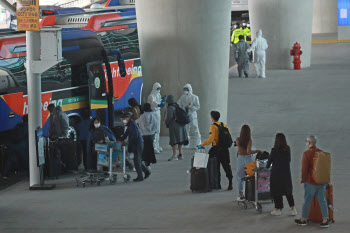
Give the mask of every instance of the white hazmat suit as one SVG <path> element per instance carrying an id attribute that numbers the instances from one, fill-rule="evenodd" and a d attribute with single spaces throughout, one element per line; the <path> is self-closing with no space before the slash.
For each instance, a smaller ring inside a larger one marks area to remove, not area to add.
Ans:
<path id="1" fill-rule="evenodd" d="M 248 53 L 254 50 L 255 50 L 254 62 L 254 66 L 258 77 L 266 78 L 265 71 L 266 53 L 265 51 L 268 47 L 267 41 L 262 36 L 262 31 L 263 30 L 259 29 L 256 34 L 257 36 L 252 43 L 250 48 L 247 51 Z M 260 71 L 259 65 L 261 66 L 261 70 Z"/>
<path id="2" fill-rule="evenodd" d="M 154 141 L 154 149 L 157 154 L 163 151 L 159 144 L 159 140 L 161 121 L 161 114 L 160 110 L 162 106 L 164 106 L 165 99 L 163 101 L 160 93 L 161 85 L 157 82 L 155 83 L 154 83 L 152 91 L 149 96 L 147 102 L 150 104 L 153 111 L 154 116 L 155 114 L 156 124 L 156 131 Z"/>
<path id="3" fill-rule="evenodd" d="M 185 126 L 188 135 L 190 144 L 188 145 L 191 147 L 196 147 L 201 144 L 201 137 L 200 132 L 198 126 L 198 121 L 197 112 L 200 108 L 200 104 L 198 96 L 194 95 L 193 92 L 192 88 L 190 84 L 186 84 L 184 87 L 184 93 L 180 98 L 178 101 L 178 105 L 183 109 L 188 112 L 191 122 Z M 192 133 L 191 135 L 191 131 L 192 129 Z"/>

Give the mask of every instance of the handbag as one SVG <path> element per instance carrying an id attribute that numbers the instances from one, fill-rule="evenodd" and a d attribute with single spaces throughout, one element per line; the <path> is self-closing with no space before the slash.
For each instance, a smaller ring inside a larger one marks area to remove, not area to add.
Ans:
<path id="1" fill-rule="evenodd" d="M 208 163 L 209 156 L 210 155 L 206 153 L 205 150 L 199 150 L 195 152 L 194 158 L 193 167 L 198 168 L 206 168 Z"/>

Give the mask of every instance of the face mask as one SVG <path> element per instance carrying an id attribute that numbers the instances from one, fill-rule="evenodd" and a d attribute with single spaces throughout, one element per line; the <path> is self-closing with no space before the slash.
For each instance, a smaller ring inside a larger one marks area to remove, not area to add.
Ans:
<path id="1" fill-rule="evenodd" d="M 247 27 L 250 27 L 250 24 L 248 24 Z"/>
<path id="2" fill-rule="evenodd" d="M 100 123 L 96 123 L 98 124 L 94 124 L 95 128 L 99 128 L 100 127 Z"/>
<path id="3" fill-rule="evenodd" d="M 129 123 L 128 122 L 128 121 L 124 119 L 123 122 L 125 124 Z"/>
<path id="4" fill-rule="evenodd" d="M 184 91 L 184 94 L 187 95 L 189 94 L 189 91 Z"/>

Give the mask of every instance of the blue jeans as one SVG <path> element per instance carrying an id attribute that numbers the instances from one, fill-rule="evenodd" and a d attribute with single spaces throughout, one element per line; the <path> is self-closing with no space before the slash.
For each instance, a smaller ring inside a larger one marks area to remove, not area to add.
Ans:
<path id="1" fill-rule="evenodd" d="M 243 196 L 244 181 L 242 181 L 242 177 L 243 178 L 246 176 L 245 171 L 245 165 L 246 165 L 254 161 L 254 156 L 252 155 L 238 155 L 237 159 L 236 172 L 237 170 L 236 178 L 237 180 L 238 196 Z"/>
<path id="2" fill-rule="evenodd" d="M 319 203 L 323 218 L 328 218 L 328 206 L 326 198 L 326 185 L 313 185 L 309 183 L 304 183 L 304 202 L 302 210 L 302 218 L 307 219 L 308 219 L 311 205 L 313 199 L 315 195 Z"/>

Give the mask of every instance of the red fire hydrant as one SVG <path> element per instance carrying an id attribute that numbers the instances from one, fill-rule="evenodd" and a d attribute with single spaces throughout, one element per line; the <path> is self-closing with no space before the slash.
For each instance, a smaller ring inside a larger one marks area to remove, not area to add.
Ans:
<path id="1" fill-rule="evenodd" d="M 301 47 L 299 43 L 296 42 L 294 45 L 292 50 L 290 50 L 290 55 L 295 57 L 294 58 L 293 62 L 294 64 L 294 70 L 300 70 L 301 66 L 300 63 L 301 65 L 300 54 L 301 56 L 303 52 L 301 51 Z"/>

